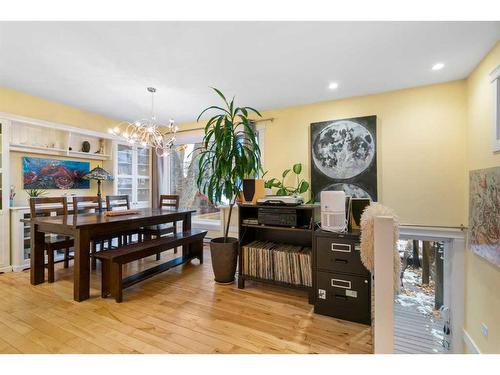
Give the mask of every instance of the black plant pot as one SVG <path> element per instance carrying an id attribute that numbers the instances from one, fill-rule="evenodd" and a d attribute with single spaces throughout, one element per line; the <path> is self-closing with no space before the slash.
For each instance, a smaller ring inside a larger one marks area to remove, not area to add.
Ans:
<path id="1" fill-rule="evenodd" d="M 237 263 L 238 253 L 238 247 L 239 243 L 237 238 L 228 237 L 226 242 L 224 242 L 224 237 L 211 239 L 210 246 L 213 271 L 215 276 L 215 281 L 219 283 L 230 283 L 234 281 Z"/>

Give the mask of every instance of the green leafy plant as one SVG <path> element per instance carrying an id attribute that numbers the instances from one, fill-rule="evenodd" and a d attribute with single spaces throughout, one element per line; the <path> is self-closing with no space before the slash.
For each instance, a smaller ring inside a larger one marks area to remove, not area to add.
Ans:
<path id="1" fill-rule="evenodd" d="M 229 216 L 224 234 L 224 241 L 227 241 L 232 210 L 237 198 L 242 190 L 242 182 L 244 178 L 257 175 L 262 170 L 260 151 L 256 135 L 249 118 L 250 113 L 262 117 L 257 110 L 250 107 L 235 107 L 234 98 L 229 102 L 220 90 L 213 88 L 214 92 L 223 100 L 223 106 L 211 106 L 203 110 L 198 117 L 197 122 L 205 112 L 214 110 L 218 113 L 209 119 L 204 130 L 203 148 L 199 156 L 199 171 L 197 179 L 198 187 L 208 198 L 214 204 L 221 203 L 225 197 L 229 202 Z"/>
<path id="2" fill-rule="evenodd" d="M 40 197 L 46 194 L 46 192 L 45 190 L 33 188 L 34 189 L 30 189 L 26 190 L 27 195 L 31 198 L 32 197 Z"/>
<path id="3" fill-rule="evenodd" d="M 282 196 L 286 195 L 290 195 L 301 194 L 306 193 L 309 189 L 310 185 L 308 181 L 300 177 L 303 168 L 301 163 L 296 163 L 290 168 L 283 171 L 281 176 L 281 180 L 277 178 L 272 178 L 265 181 L 265 188 L 277 188 L 276 195 Z M 287 186 L 285 183 L 285 179 L 291 172 L 295 175 L 296 181 L 296 186 Z M 263 176 L 268 173 L 266 171 Z"/>

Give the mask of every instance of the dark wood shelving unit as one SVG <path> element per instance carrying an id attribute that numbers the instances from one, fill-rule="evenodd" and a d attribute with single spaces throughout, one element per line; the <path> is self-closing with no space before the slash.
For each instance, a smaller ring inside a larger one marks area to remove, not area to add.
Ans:
<path id="1" fill-rule="evenodd" d="M 247 275 L 243 275 L 244 279 L 247 280 L 255 281 L 270 284 L 289 288 L 296 289 L 305 290 L 309 292 L 310 292 L 311 287 L 303 285 L 292 284 L 278 281 L 274 280 L 265 279 Z"/>
<path id="2" fill-rule="evenodd" d="M 285 282 L 246 275 L 243 272 L 243 264 L 242 247 L 256 240 L 264 240 L 287 244 L 305 246 L 312 248 L 313 244 L 313 235 L 316 223 L 319 221 L 320 211 L 320 206 L 307 204 L 291 207 L 243 204 L 239 204 L 239 236 L 240 244 L 238 264 L 238 287 L 242 290 L 245 286 L 245 281 L 249 280 L 278 286 L 293 289 L 303 290 L 308 292 L 309 302 L 312 303 L 313 291 L 312 287 L 303 285 L 291 284 Z M 284 208 L 296 210 L 298 221 L 303 224 L 308 224 L 308 226 L 294 227 L 254 224 L 244 224 L 242 220 L 249 219 L 257 219 L 258 215 L 258 209 L 261 208 L 270 208 L 278 210 Z"/>
<path id="3" fill-rule="evenodd" d="M 244 227 L 258 228 L 263 229 L 275 230 L 288 231 L 311 232 L 313 231 L 309 228 L 293 227 L 273 226 L 269 225 L 251 224 L 246 224 L 242 223 L 241 225 Z"/>

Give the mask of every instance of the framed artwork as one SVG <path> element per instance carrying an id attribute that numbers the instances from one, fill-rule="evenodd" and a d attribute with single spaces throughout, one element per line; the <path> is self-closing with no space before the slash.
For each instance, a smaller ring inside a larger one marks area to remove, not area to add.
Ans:
<path id="1" fill-rule="evenodd" d="M 22 168 L 24 189 L 90 189 L 90 181 L 81 178 L 90 171 L 90 163 L 86 162 L 48 159 L 28 157 L 22 157 Z"/>
<path id="2" fill-rule="evenodd" d="M 354 198 L 369 198 L 377 202 L 377 175 L 376 140 L 376 116 L 362 117 L 328 121 L 310 124 L 311 160 L 311 184 L 312 196 L 316 202 L 320 200 L 320 192 L 324 190 L 339 190 Z"/>
<path id="3" fill-rule="evenodd" d="M 469 238 L 470 248 L 473 252 L 489 261 L 495 265 L 500 267 L 500 167 L 470 171 L 469 200 Z"/>

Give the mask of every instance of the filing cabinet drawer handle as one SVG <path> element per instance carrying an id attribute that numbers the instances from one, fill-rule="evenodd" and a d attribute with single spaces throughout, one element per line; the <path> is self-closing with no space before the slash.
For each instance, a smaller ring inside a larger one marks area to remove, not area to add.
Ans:
<path id="1" fill-rule="evenodd" d="M 352 249 L 352 247 L 350 244 L 340 243 L 332 243 L 331 246 L 331 251 L 338 252 L 350 253 Z M 344 249 L 342 249 L 342 247 L 344 248 L 348 248 L 348 250 Z M 341 248 L 337 248 L 338 247 L 339 247 Z"/>
<path id="2" fill-rule="evenodd" d="M 331 279 L 331 286 L 345 289 L 351 289 L 351 281 L 344 280 L 338 279 Z"/>

